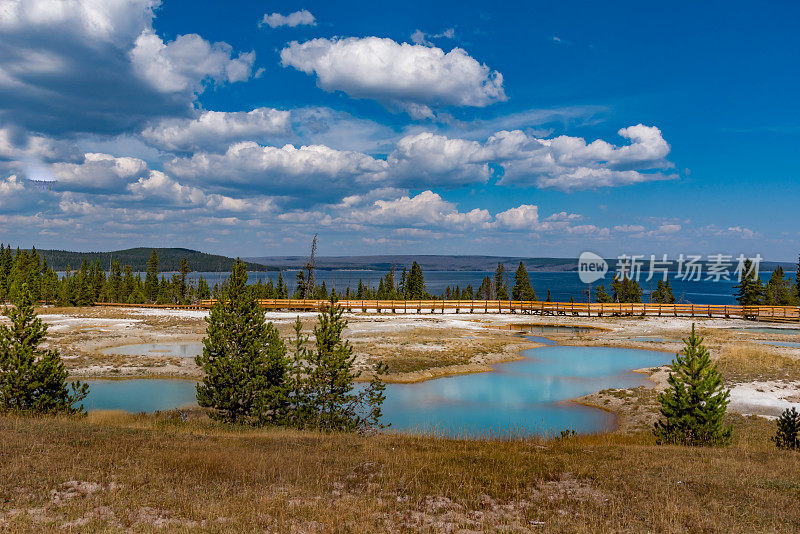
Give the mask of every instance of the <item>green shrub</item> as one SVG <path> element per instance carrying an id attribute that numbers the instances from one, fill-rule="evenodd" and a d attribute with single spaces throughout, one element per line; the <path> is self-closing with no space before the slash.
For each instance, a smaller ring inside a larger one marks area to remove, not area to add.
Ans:
<path id="1" fill-rule="evenodd" d="M 793 407 L 790 409 L 786 408 L 777 421 L 777 429 L 776 434 L 772 439 L 778 448 L 782 448 L 794 450 L 800 450 L 800 413 Z"/>
<path id="2" fill-rule="evenodd" d="M 700 445 L 727 445 L 731 438 L 731 427 L 725 425 L 723 421 L 728 403 L 729 392 L 723 388 L 722 376 L 716 366 L 711 362 L 708 350 L 702 343 L 704 339 L 696 335 L 694 324 L 689 338 L 684 340 L 685 346 L 682 353 L 677 354 L 671 365 L 671 372 L 668 379 L 669 387 L 658 396 L 662 418 L 655 423 L 654 432 L 658 442 L 663 444 Z"/>
<path id="3" fill-rule="evenodd" d="M 37 316 L 34 309 L 32 295 L 25 283 L 13 302 L 14 306 L 6 308 L 3 313 L 11 322 L 10 326 L 4 325 L 0 326 L 0 412 L 15 412 L 40 414 L 61 413 L 75 414 L 84 412 L 82 405 L 74 406 L 88 396 L 88 385 L 75 381 L 68 385 L 66 381 L 68 374 L 58 352 L 54 350 L 45 350 L 38 347 L 46 338 L 47 326 Z"/>

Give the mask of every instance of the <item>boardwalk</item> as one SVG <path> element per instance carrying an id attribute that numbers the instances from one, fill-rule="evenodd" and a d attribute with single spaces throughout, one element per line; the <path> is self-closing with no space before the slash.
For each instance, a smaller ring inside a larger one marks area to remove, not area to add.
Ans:
<path id="1" fill-rule="evenodd" d="M 800 307 L 786 306 L 760 306 L 673 304 L 570 303 L 531 301 L 465 300 L 341 300 L 337 303 L 349 312 L 372 312 L 389 314 L 486 313 L 592 317 L 613 316 L 694 317 L 738 318 L 761 321 L 786 322 L 800 323 Z M 318 311 L 329 303 L 325 300 L 275 299 L 263 299 L 258 301 L 265 310 Z M 185 308 L 197 309 L 210 308 L 215 301 L 205 300 L 193 305 L 136 305 L 109 303 L 96 303 L 100 306 L 119 306 Z"/>

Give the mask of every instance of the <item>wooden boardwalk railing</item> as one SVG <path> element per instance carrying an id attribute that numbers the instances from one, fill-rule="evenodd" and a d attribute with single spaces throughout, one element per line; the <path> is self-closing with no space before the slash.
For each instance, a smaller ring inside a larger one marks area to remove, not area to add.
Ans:
<path id="1" fill-rule="evenodd" d="M 739 318 L 764 321 L 800 322 L 800 308 L 789 306 L 760 306 L 673 304 L 578 303 L 549 302 L 535 301 L 463 300 L 341 300 L 337 303 L 348 311 L 359 312 L 398 313 L 514 313 L 536 315 L 585 316 L 589 317 L 608 316 L 702 317 Z M 305 311 L 318 311 L 328 304 L 328 300 L 274 299 L 263 299 L 258 301 L 265 310 Z M 209 308 L 214 304 L 214 300 L 205 300 L 193 305 L 131 305 L 111 303 L 96 303 L 101 306 L 133 306 L 163 308 L 184 308 L 188 309 Z"/>

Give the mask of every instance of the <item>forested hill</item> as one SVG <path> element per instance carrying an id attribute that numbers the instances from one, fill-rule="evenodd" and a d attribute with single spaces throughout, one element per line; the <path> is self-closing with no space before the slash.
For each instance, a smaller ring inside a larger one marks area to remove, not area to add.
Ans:
<path id="1" fill-rule="evenodd" d="M 98 260 L 103 268 L 108 268 L 112 260 L 116 260 L 122 265 L 130 265 L 133 271 L 146 271 L 147 263 L 153 249 L 143 247 L 109 252 L 75 252 L 56 250 L 37 250 L 40 255 L 45 258 L 50 268 L 56 271 L 65 271 L 69 265 L 73 270 L 79 267 L 85 258 L 91 262 Z M 191 270 L 205 272 L 230 271 L 235 259 L 223 256 L 210 254 L 183 248 L 155 248 L 158 253 L 160 272 L 178 271 L 181 258 L 187 258 Z M 251 271 L 257 271 L 276 270 L 258 263 L 248 263 L 247 268 Z"/>

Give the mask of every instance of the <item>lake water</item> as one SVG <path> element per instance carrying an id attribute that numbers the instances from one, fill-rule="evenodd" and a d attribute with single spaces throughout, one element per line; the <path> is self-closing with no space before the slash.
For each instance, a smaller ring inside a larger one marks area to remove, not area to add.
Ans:
<path id="1" fill-rule="evenodd" d="M 90 388 L 90 393 L 83 403 L 86 410 L 122 410 L 130 412 L 149 412 L 169 410 L 183 407 L 196 406 L 196 381 L 192 380 L 170 379 L 92 379 L 86 380 Z"/>
<path id="2" fill-rule="evenodd" d="M 674 294 L 679 302 L 702 304 L 737 304 L 734 297 L 736 281 L 685 281 L 675 278 L 676 272 L 669 275 Z M 539 299 L 544 299 L 550 289 L 552 301 L 568 302 L 571 297 L 577 302 L 587 302 L 586 294 L 587 286 L 580 281 L 577 271 L 557 272 L 541 272 L 533 271 L 528 274 Z M 426 271 L 424 275 L 426 289 L 432 294 L 441 295 L 447 286 L 453 287 L 457 285 L 463 289 L 471 284 L 476 291 L 485 276 L 493 277 L 494 273 L 487 271 Z M 377 287 L 380 278 L 386 272 L 358 270 L 316 270 L 315 277 L 317 283 L 325 282 L 327 289 L 335 288 L 339 292 L 343 292 L 348 286 L 353 290 L 357 289 L 360 278 L 368 286 Z M 227 279 L 228 273 L 210 273 L 191 273 L 190 278 L 195 280 L 202 274 L 211 285 Z M 249 272 L 249 282 L 254 283 L 260 279 L 265 283 L 269 279 L 277 282 L 278 272 Z M 644 293 L 643 300 L 649 301 L 649 293 L 657 287 L 657 280 L 645 281 L 643 277 L 640 283 Z M 294 291 L 297 270 L 285 270 L 282 276 L 289 287 L 290 293 Z M 603 283 L 608 291 L 613 274 L 609 272 L 604 279 L 592 284 L 592 288 Z M 507 280 L 509 287 L 514 286 L 513 271 L 517 265 L 508 265 L 511 271 Z M 763 271 L 760 275 L 765 283 L 771 274 Z M 400 274 L 397 270 L 395 280 L 399 281 Z"/>
<path id="3" fill-rule="evenodd" d="M 115 354 L 141 356 L 169 356 L 187 358 L 193 358 L 202 354 L 203 346 L 202 342 L 178 342 L 166 343 L 155 343 L 135 344 L 106 348 L 100 352 L 107 355 Z"/>
<path id="4" fill-rule="evenodd" d="M 670 362 L 672 353 L 619 348 L 560 346 L 556 345 L 524 350 L 525 359 L 497 365 L 492 372 L 447 377 L 415 384 L 389 384 L 384 409 L 385 418 L 395 430 L 414 431 L 434 430 L 445 434 L 477 436 L 491 432 L 519 431 L 533 433 L 555 433 L 563 429 L 573 429 L 580 432 L 597 432 L 609 429 L 613 424 L 614 416 L 598 409 L 580 406 L 567 400 L 608 388 L 626 388 L 645 384 L 646 376 L 630 370 L 657 366 Z"/>
<path id="5" fill-rule="evenodd" d="M 784 347 L 800 348 L 800 342 L 789 342 L 775 341 L 759 340 L 754 342 L 758 343 L 775 346 Z"/>
<path id="6" fill-rule="evenodd" d="M 780 334 L 792 335 L 796 335 L 800 334 L 800 328 L 788 328 L 766 327 L 744 327 L 740 328 L 736 328 L 735 330 L 747 332 L 757 333 Z"/>
<path id="7" fill-rule="evenodd" d="M 513 326 L 522 332 L 538 334 L 563 334 L 593 332 L 601 332 L 602 330 L 590 327 L 574 326 L 546 325 L 532 325 L 520 324 Z"/>
<path id="8" fill-rule="evenodd" d="M 614 421 L 613 415 L 601 410 L 570 403 L 569 399 L 611 387 L 620 388 L 632 387 L 645 383 L 646 377 L 630 370 L 661 365 L 670 361 L 673 354 L 653 351 L 602 347 L 579 347 L 554 345 L 523 351 L 524 360 L 496 365 L 493 372 L 446 377 L 415 384 L 388 384 L 383 408 L 385 421 L 398 431 L 428 431 L 455 436 L 469 435 L 474 437 L 494 433 L 555 433 L 563 429 L 573 429 L 580 432 L 597 432 L 610 429 Z M 163 410 L 195 405 L 195 382 L 189 380 L 135 379 L 131 380 L 89 380 L 90 394 L 84 403 L 87 409 L 118 409 L 134 412 Z"/>

